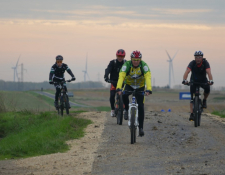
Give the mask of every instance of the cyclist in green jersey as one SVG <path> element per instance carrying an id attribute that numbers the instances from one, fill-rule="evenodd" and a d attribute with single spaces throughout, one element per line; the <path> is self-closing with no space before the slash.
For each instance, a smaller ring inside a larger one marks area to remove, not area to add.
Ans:
<path id="1" fill-rule="evenodd" d="M 136 88 L 136 91 L 144 91 L 145 89 L 146 95 L 152 94 L 151 79 L 151 73 L 149 68 L 147 64 L 143 61 L 142 60 L 142 54 L 138 51 L 133 51 L 131 54 L 131 60 L 126 62 L 125 62 L 120 71 L 119 75 L 119 79 L 117 85 L 117 91 L 119 95 L 122 93 L 122 85 L 125 78 L 125 85 L 124 90 L 128 91 L 132 91 Z M 138 116 L 139 122 L 139 135 L 142 136 L 144 135 L 143 127 L 144 119 L 144 96 L 140 94 L 136 95 L 138 106 L 138 112 L 139 118 Z M 125 106 L 125 110 L 124 119 L 126 120 L 128 119 L 128 115 L 129 101 L 127 97 L 130 94 L 124 94 L 123 97 L 123 101 Z M 145 84 L 146 86 L 146 91 L 145 88 Z"/>

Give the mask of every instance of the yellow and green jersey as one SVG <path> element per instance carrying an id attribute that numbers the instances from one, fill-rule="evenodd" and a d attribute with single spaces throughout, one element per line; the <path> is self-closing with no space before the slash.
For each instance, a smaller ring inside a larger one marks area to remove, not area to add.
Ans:
<path id="1" fill-rule="evenodd" d="M 145 85 L 147 86 L 146 90 L 148 90 L 152 91 L 151 82 L 151 73 L 149 68 L 147 64 L 143 61 L 142 60 L 137 68 L 134 68 L 131 62 L 132 61 L 128 61 L 124 63 L 121 69 L 119 74 L 119 78 L 116 89 L 121 89 L 124 80 L 125 78 L 125 82 L 124 83 L 131 86 L 132 88 L 137 89 L 145 86 Z"/>

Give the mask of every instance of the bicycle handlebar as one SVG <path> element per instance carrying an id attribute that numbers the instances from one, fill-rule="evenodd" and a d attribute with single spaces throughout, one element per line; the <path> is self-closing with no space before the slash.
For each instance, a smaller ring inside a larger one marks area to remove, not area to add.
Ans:
<path id="1" fill-rule="evenodd" d="M 106 82 L 111 83 L 117 83 L 119 81 L 109 80 Z"/>
<path id="2" fill-rule="evenodd" d="M 129 91 L 125 90 L 124 89 L 123 94 L 129 94 L 127 93 L 132 94 L 136 95 L 135 94 L 145 95 L 145 91 L 135 91 L 137 90 Z"/>
<path id="3" fill-rule="evenodd" d="M 195 84 L 196 85 L 201 85 L 205 86 L 206 85 L 210 85 L 208 83 L 204 83 L 192 82 L 188 82 L 187 84 L 183 84 L 188 86 L 193 85 Z"/>
<path id="4" fill-rule="evenodd" d="M 67 82 L 76 81 L 74 80 L 66 80 L 64 81 L 59 81 L 61 82 L 54 81 L 53 84 L 62 84 Z"/>

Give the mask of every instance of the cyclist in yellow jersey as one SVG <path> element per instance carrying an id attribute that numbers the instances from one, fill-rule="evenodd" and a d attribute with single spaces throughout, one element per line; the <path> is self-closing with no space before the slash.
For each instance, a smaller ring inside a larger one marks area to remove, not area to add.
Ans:
<path id="1" fill-rule="evenodd" d="M 141 60 L 142 58 L 142 54 L 138 51 L 133 51 L 131 54 L 131 61 L 129 61 L 125 62 L 120 71 L 119 75 L 119 79 L 117 84 L 117 88 L 116 88 L 119 95 L 122 93 L 122 85 L 125 78 L 125 85 L 124 90 L 128 91 L 132 91 L 135 89 L 138 91 L 145 91 L 147 96 L 152 93 L 151 80 L 151 74 L 150 70 L 148 66 L 145 62 Z M 144 119 L 144 96 L 140 94 L 137 94 L 136 97 L 138 105 L 138 112 L 139 118 L 138 116 L 139 122 L 139 135 L 142 136 L 144 135 L 143 127 Z M 128 115 L 129 101 L 127 97 L 130 94 L 123 94 L 123 100 L 125 107 L 124 119 L 126 120 L 128 119 Z M 145 90 L 145 85 L 147 86 Z"/>

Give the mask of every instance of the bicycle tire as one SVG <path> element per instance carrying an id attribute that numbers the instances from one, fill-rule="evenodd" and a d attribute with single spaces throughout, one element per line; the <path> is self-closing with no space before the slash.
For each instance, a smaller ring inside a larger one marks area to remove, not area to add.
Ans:
<path id="1" fill-rule="evenodd" d="M 200 126 L 201 120 L 202 106 L 202 102 L 200 98 L 199 101 L 199 113 L 198 122 L 198 126 Z"/>
<path id="2" fill-rule="evenodd" d="M 64 95 L 64 100 L 65 104 L 66 114 L 69 115 L 69 105 L 68 102 L 69 104 L 68 96 L 66 95 Z"/>
<path id="3" fill-rule="evenodd" d="M 200 113 L 199 108 L 199 97 L 197 96 L 195 97 L 194 108 L 194 116 L 195 114 L 194 126 L 197 127 L 198 126 L 199 116 L 199 111 Z"/>
<path id="4" fill-rule="evenodd" d="M 120 95 L 119 98 L 119 108 L 117 118 L 117 124 L 122 125 L 123 119 L 123 104 L 122 95 Z"/>
<path id="5" fill-rule="evenodd" d="M 131 139 L 131 144 L 134 144 L 136 140 L 135 135 L 136 137 L 135 128 L 135 124 L 134 126 L 135 120 L 135 115 L 136 113 L 135 108 L 132 108 L 131 111 L 131 123 L 130 127 Z"/>
<path id="6" fill-rule="evenodd" d="M 63 100 L 63 96 L 61 96 L 60 103 L 61 116 L 63 116 L 64 105 Z"/>

